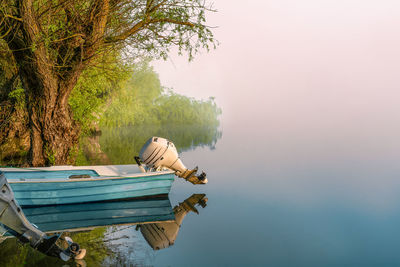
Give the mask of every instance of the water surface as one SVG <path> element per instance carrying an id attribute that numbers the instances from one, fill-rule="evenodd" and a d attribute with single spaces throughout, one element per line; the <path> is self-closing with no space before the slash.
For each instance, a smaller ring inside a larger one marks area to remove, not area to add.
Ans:
<path id="1" fill-rule="evenodd" d="M 344 142 L 341 135 L 323 135 L 310 132 L 306 135 L 290 138 L 283 132 L 279 134 L 251 129 L 234 130 L 226 126 L 221 134 L 211 142 L 193 144 L 184 148 L 181 157 L 188 167 L 198 166 L 207 172 L 209 183 L 204 186 L 195 186 L 180 179 L 176 179 L 169 197 L 172 207 L 178 206 L 193 194 L 204 194 L 208 200 L 206 208 L 196 205 L 199 214 L 188 212 L 184 218 L 174 244 L 167 248 L 155 250 L 151 247 L 134 225 L 100 228 L 93 231 L 72 236 L 88 248 L 87 263 L 110 266 L 266 266 L 344 266 L 364 265 L 369 266 L 396 265 L 400 263 L 398 249 L 400 214 L 400 167 L 397 163 L 399 142 L 394 134 L 379 137 L 374 133 L 359 133 L 358 139 L 352 139 L 351 134 L 346 136 L 352 142 Z M 2 245 L 1 262 L 9 262 L 19 254 L 28 255 L 24 260 L 27 265 L 63 266 L 62 262 L 40 255 L 29 248 L 16 245 L 14 240 L 7 240 Z"/>

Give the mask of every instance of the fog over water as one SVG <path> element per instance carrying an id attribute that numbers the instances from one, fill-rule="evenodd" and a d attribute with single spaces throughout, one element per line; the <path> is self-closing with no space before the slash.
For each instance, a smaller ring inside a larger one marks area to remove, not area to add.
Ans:
<path id="1" fill-rule="evenodd" d="M 209 25 L 218 26 L 214 33 L 221 44 L 217 50 L 199 55 L 190 63 L 183 57 L 173 56 L 167 62 L 159 61 L 153 63 L 162 83 L 178 92 L 200 98 L 214 97 L 223 110 L 222 121 L 223 137 L 217 143 L 215 151 L 198 150 L 184 153 L 183 157 L 208 168 L 210 184 L 204 189 L 211 200 L 203 218 L 215 218 L 210 247 L 220 251 L 209 263 L 246 264 L 280 266 L 324 266 L 363 265 L 380 266 L 400 263 L 398 249 L 400 214 L 400 33 L 400 1 L 353 0 L 339 1 L 320 0 L 230 1 L 214 0 L 218 12 L 210 16 Z M 228 238 L 238 240 L 237 244 L 226 244 Z M 165 258 L 161 253 L 158 262 Z"/>
<path id="2" fill-rule="evenodd" d="M 382 124 L 398 131 L 400 103 L 399 93 L 400 41 L 400 1 L 354 0 L 343 1 L 311 0 L 298 1 L 292 0 L 246 1 L 248 2 L 216 0 L 214 5 L 218 12 L 209 15 L 209 25 L 218 26 L 215 30 L 216 37 L 221 43 L 217 50 L 198 55 L 193 62 L 187 64 L 187 58 L 173 55 L 170 60 L 153 63 L 163 84 L 187 95 L 204 98 L 214 95 L 224 111 L 224 123 L 237 126 L 255 125 L 266 131 L 300 131 L 305 128 L 316 127 L 327 132 L 340 131 L 344 133 L 358 131 L 363 132 L 382 128 Z"/>
<path id="3" fill-rule="evenodd" d="M 214 33 L 221 43 L 217 50 L 199 55 L 190 64 L 185 57 L 172 56 L 168 62 L 158 61 L 153 64 L 158 72 L 162 83 L 183 94 L 204 98 L 215 95 L 217 103 L 222 107 L 223 140 L 216 146 L 221 150 L 228 149 L 224 144 L 234 142 L 236 146 L 228 148 L 235 151 L 226 156 L 227 161 L 236 161 L 239 155 L 251 160 L 254 165 L 294 173 L 308 176 L 320 172 L 331 175 L 325 182 L 351 178 L 363 180 L 362 188 L 388 187 L 378 180 L 365 185 L 365 175 L 373 173 L 380 175 L 389 173 L 397 181 L 399 174 L 398 160 L 400 155 L 400 49 L 400 1 L 352 0 L 347 1 L 309 0 L 251 1 L 245 2 L 216 0 L 214 5 L 218 12 L 210 15 L 209 24 L 218 27 Z"/>

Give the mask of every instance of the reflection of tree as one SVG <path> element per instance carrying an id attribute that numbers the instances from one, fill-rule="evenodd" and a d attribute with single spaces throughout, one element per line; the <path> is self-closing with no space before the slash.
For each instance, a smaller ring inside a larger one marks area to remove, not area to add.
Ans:
<path id="1" fill-rule="evenodd" d="M 71 238 L 82 247 L 86 249 L 87 253 L 84 259 L 88 267 L 89 266 L 100 266 L 108 254 L 112 253 L 112 252 L 103 241 L 105 237 L 107 231 L 107 227 L 99 227 L 101 228 L 96 228 L 92 231 L 84 232 L 70 233 Z"/>
<path id="2" fill-rule="evenodd" d="M 59 259 L 47 256 L 39 252 L 21 244 L 16 238 L 9 238 L 0 245 L 0 266 L 39 266 L 43 267 L 52 266 L 64 266 L 66 263 Z M 106 227 L 95 229 L 89 232 L 71 233 L 68 235 L 83 248 L 87 249 L 87 253 L 85 259 L 87 266 L 100 266 L 107 255 L 111 253 L 111 252 L 103 241 L 104 235 L 106 231 Z M 74 264 L 69 266 L 75 266 Z"/>
<path id="3" fill-rule="evenodd" d="M 150 136 L 159 136 L 172 140 L 180 152 L 189 150 L 198 146 L 214 148 L 218 140 L 222 135 L 217 126 L 201 126 L 165 125 L 162 126 L 146 126 L 124 127 L 108 129 L 102 129 L 102 134 L 99 140 L 101 151 L 105 153 L 107 157 L 89 155 L 85 155 L 85 160 L 81 160 L 81 164 L 107 164 L 110 162 L 99 162 L 98 158 L 106 158 L 114 164 L 130 164 L 134 163 L 134 155 L 138 155 L 141 148 Z"/>

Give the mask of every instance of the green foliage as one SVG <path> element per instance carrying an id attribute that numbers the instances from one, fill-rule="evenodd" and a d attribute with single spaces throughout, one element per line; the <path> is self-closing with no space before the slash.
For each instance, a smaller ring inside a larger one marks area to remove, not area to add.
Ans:
<path id="1" fill-rule="evenodd" d="M 162 125 L 163 124 L 179 124 L 207 126 L 218 126 L 219 122 L 218 117 L 221 113 L 221 109 L 215 104 L 214 98 L 210 97 L 209 99 L 204 101 L 191 98 L 174 93 L 171 89 L 168 92 L 162 95 L 157 99 L 155 104 L 158 112 L 158 117 Z"/>
<path id="2" fill-rule="evenodd" d="M 134 164 L 133 156 L 138 154 L 141 147 L 150 136 L 162 136 L 174 141 L 176 145 L 181 151 L 190 149 L 196 146 L 208 146 L 213 148 L 216 142 L 221 136 L 218 116 L 222 113 L 212 97 L 207 100 L 198 100 L 174 93 L 170 90 L 166 90 L 161 86 L 158 76 L 146 61 L 136 65 L 132 68 L 131 77 L 116 90 L 111 92 L 111 100 L 106 106 L 104 113 L 98 114 L 100 118 L 101 136 L 82 138 L 80 142 L 81 146 L 77 154 L 76 165 L 114 164 Z"/>
<path id="3" fill-rule="evenodd" d="M 69 103 L 73 111 L 74 118 L 81 126 L 83 134 L 89 133 L 94 124 L 98 122 L 101 113 L 108 101 L 111 93 L 119 88 L 128 78 L 130 67 L 112 58 L 110 59 L 111 63 L 106 61 L 85 70 L 78 81 L 77 85 L 75 86 L 69 99 Z"/>
<path id="4" fill-rule="evenodd" d="M 8 94 L 8 99 L 12 100 L 14 104 L 14 106 L 20 108 L 24 108 L 25 104 L 25 92 L 23 88 L 21 87 L 17 87 Z"/>
<path id="5" fill-rule="evenodd" d="M 55 161 L 55 153 L 47 146 L 45 146 L 44 151 L 45 149 L 45 153 L 47 156 L 47 160 L 49 165 L 54 165 Z"/>
<path id="6" fill-rule="evenodd" d="M 104 261 L 107 256 L 113 253 L 111 249 L 110 249 L 105 241 L 107 237 L 107 229 L 110 227 L 98 227 L 93 230 L 85 232 L 81 232 L 71 233 L 70 235 L 74 242 L 78 243 L 81 247 L 86 249 L 87 253 L 84 259 L 87 266 L 102 266 Z"/>
<path id="7" fill-rule="evenodd" d="M 165 90 L 161 85 L 158 76 L 147 62 L 135 66 L 132 77 L 118 93 L 113 96 L 113 100 L 101 118 L 100 123 L 102 127 L 115 127 L 139 125 L 160 125 L 167 124 L 186 125 L 209 126 L 219 126 L 218 116 L 221 114 L 221 110 L 217 106 L 213 98 L 209 98 L 207 101 L 198 100 L 174 93 L 170 90 Z"/>
<path id="8" fill-rule="evenodd" d="M 105 38 L 109 42 L 117 42 L 123 40 L 129 44 L 127 52 L 136 55 L 144 55 L 159 58 L 167 58 L 170 47 L 175 46 L 180 54 L 186 52 L 190 61 L 200 49 L 206 49 L 215 48 L 218 44 L 206 22 L 206 15 L 207 13 L 216 11 L 208 1 L 202 0 L 157 0 L 153 1 L 141 0 L 135 1 L 120 1 L 120 8 L 109 21 L 110 35 Z M 142 25 L 135 31 L 131 31 L 133 25 L 137 26 Z M 125 30 L 121 35 L 121 28 Z M 135 34 L 127 34 L 135 32 Z"/>
<path id="9" fill-rule="evenodd" d="M 95 165 L 100 165 L 95 163 L 98 163 L 94 161 L 89 155 L 85 154 L 83 147 L 87 145 L 87 144 L 83 143 L 86 141 L 87 136 L 83 136 L 80 140 L 79 145 L 79 149 L 77 152 L 75 159 L 75 165 L 78 166 L 86 166 Z"/>
<path id="10" fill-rule="evenodd" d="M 16 238 L 9 238 L 1 244 L 0 257 L 0 266 L 39 266 L 44 267 L 61 266 L 65 266 L 66 263 L 59 259 L 54 257 L 49 257 L 25 244 L 20 243 Z M 78 243 L 81 247 L 86 249 L 87 253 L 84 260 L 88 266 L 101 266 L 105 258 L 109 255 L 113 253 L 107 246 L 107 244 L 103 241 L 106 235 L 107 228 L 101 227 L 87 232 L 68 233 L 74 241 Z M 74 264 L 70 266 L 76 266 L 71 260 L 68 264 Z"/>
<path id="11" fill-rule="evenodd" d="M 161 85 L 157 75 L 149 66 L 145 61 L 144 63 L 140 63 L 134 67 L 129 80 L 121 90 L 113 94 L 111 103 L 107 108 L 100 121 L 100 125 L 110 127 L 128 125 L 137 125 L 145 123 L 152 124 L 157 123 L 156 117 L 152 116 L 151 113 L 154 104 L 153 100 L 161 94 Z"/>

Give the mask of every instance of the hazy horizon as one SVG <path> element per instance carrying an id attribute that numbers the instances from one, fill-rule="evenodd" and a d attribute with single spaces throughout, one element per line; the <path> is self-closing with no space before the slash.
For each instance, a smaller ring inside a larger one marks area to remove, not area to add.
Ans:
<path id="1" fill-rule="evenodd" d="M 220 41 L 220 46 L 215 50 L 197 55 L 193 62 L 188 63 L 187 58 L 172 54 L 168 61 L 158 61 L 153 63 L 163 85 L 174 88 L 177 92 L 200 98 L 215 96 L 217 102 L 222 108 L 224 125 L 257 125 L 265 130 L 289 131 L 318 126 L 320 131 L 330 132 L 334 129 L 347 132 L 357 132 L 362 129 L 370 131 L 383 126 L 398 132 L 400 120 L 396 113 L 400 112 L 400 100 L 398 70 L 400 59 L 400 37 L 397 30 L 400 25 L 400 1 L 366 1 L 352 0 L 346 1 L 308 0 L 304 1 L 286 0 L 252 1 L 244 2 L 213 0 L 217 12 L 208 15 L 208 25 L 219 26 L 214 30 L 216 38 Z"/>

